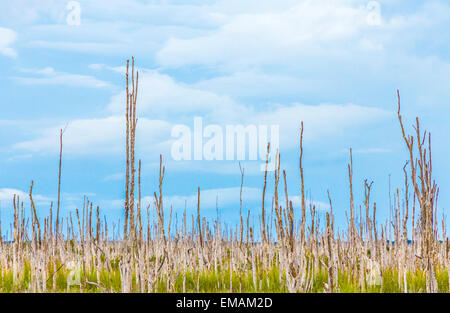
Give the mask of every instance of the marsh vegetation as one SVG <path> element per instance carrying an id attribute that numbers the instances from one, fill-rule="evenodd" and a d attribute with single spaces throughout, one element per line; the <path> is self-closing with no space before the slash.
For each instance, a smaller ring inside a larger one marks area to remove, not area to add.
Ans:
<path id="1" fill-rule="evenodd" d="M 265 171 L 260 212 L 250 212 L 258 221 L 258 227 L 250 226 L 250 213 L 242 213 L 242 187 L 241 183 L 240 222 L 232 227 L 226 226 L 220 218 L 210 222 L 202 216 L 200 204 L 201 191 L 198 187 L 197 215 L 188 216 L 184 213 L 180 227 L 174 226 L 172 209 L 164 206 L 163 190 L 165 167 L 161 155 L 158 182 L 159 188 L 154 194 L 153 206 L 141 207 L 141 161 L 135 159 L 136 109 L 139 76 L 135 73 L 133 59 L 130 73 L 127 61 L 126 137 L 125 218 L 123 230 L 111 227 L 101 215 L 101 209 L 86 199 L 81 207 L 65 218 L 60 218 L 60 187 L 56 207 L 51 207 L 49 216 L 40 218 L 33 200 L 33 181 L 29 191 L 30 207 L 25 207 L 21 199 L 14 195 L 11 208 L 14 212 L 14 220 L 8 237 L 0 230 L 0 292 L 449 292 L 450 278 L 449 246 L 444 218 L 439 220 L 437 214 L 437 201 L 439 190 L 432 176 L 431 135 L 421 130 L 418 118 L 411 136 L 405 128 L 400 109 L 400 96 L 398 92 L 398 118 L 409 159 L 403 169 L 405 185 L 396 189 L 391 220 L 381 224 L 377 219 L 377 204 L 371 201 L 371 183 L 364 180 L 364 201 L 362 206 L 355 204 L 353 190 L 353 163 L 351 150 L 348 170 L 349 206 L 345 210 L 347 218 L 347 229 L 339 232 L 335 226 L 332 198 L 329 194 L 329 210 L 325 213 L 326 220 L 320 220 L 315 206 L 305 200 L 303 164 L 303 122 L 301 126 L 299 161 L 301 207 L 295 208 L 287 191 L 286 172 L 281 166 L 281 157 L 276 150 L 275 172 Z M 267 181 L 273 179 L 274 189 L 270 202 L 266 201 Z M 63 131 L 60 136 L 60 161 L 63 150 Z M 63 174 L 59 162 L 59 187 Z M 299 220 L 294 219 L 294 210 L 298 210 Z M 270 147 L 268 143 L 266 166 L 268 162 Z M 241 168 L 242 184 L 245 172 Z"/>

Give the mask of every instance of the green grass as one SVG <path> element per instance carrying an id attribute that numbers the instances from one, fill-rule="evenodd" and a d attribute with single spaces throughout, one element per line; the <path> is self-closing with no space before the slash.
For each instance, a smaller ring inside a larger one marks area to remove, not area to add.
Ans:
<path id="1" fill-rule="evenodd" d="M 185 272 L 185 292 L 216 293 L 232 292 L 261 293 L 278 293 L 289 292 L 277 267 L 273 266 L 269 270 L 257 271 L 255 288 L 252 269 L 239 272 L 233 272 L 231 276 L 232 282 L 232 288 L 230 291 L 230 269 L 225 269 Z M 338 273 L 338 284 L 339 292 L 346 293 L 358 293 L 363 292 L 378 293 L 382 292 L 389 293 L 398 293 L 403 292 L 403 279 L 399 280 L 399 274 L 397 269 L 389 269 L 382 272 L 383 281 L 382 285 L 366 286 L 362 289 L 356 278 L 351 278 L 350 273 L 342 271 Z M 112 271 L 102 270 L 100 274 L 100 279 L 98 283 L 95 268 L 86 269 L 86 279 L 102 286 L 103 288 L 90 284 L 85 284 L 82 292 L 121 292 L 121 281 L 120 272 L 117 266 L 112 266 Z M 0 292 L 4 293 L 28 291 L 31 278 L 31 271 L 29 263 L 25 261 L 25 268 L 19 275 L 19 280 L 13 281 L 13 271 L 0 270 Z M 67 281 L 70 271 L 62 267 L 56 274 L 56 290 L 53 290 L 53 266 L 49 271 L 49 277 L 47 284 L 47 292 L 81 292 L 80 286 L 72 286 L 67 291 Z M 407 280 L 408 292 L 419 293 L 426 291 L 426 280 L 425 273 L 418 268 L 416 272 L 407 272 Z M 173 288 L 167 289 L 167 278 L 162 274 L 156 285 L 156 292 L 162 293 L 169 292 L 183 292 L 183 273 L 179 273 Z M 324 286 L 328 279 L 326 270 L 320 269 L 314 274 L 311 292 L 323 292 Z M 446 269 L 438 269 L 436 274 L 439 288 L 439 292 L 449 293 L 448 273 Z M 137 291 L 135 276 L 133 282 L 133 291 Z M 197 281 L 199 281 L 199 286 L 197 291 Z"/>

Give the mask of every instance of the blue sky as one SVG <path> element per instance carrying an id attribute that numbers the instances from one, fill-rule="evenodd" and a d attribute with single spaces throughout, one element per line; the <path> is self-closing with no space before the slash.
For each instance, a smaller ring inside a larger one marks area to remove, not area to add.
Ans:
<path id="1" fill-rule="evenodd" d="M 208 217 L 214 217 L 217 198 L 222 217 L 231 224 L 238 220 L 240 175 L 238 161 L 174 161 L 170 154 L 172 126 L 180 123 L 192 126 L 194 117 L 201 116 L 207 124 L 280 124 L 281 167 L 286 169 L 289 194 L 299 212 L 298 198 L 300 191 L 298 164 L 299 122 L 305 123 L 305 181 L 308 197 L 324 212 L 327 208 L 327 188 L 332 196 L 338 225 L 344 229 L 349 200 L 347 169 L 349 147 L 353 148 L 355 197 L 357 205 L 363 205 L 363 179 L 374 180 L 372 200 L 377 202 L 378 220 L 384 222 L 389 214 L 389 175 L 393 189 L 404 185 L 402 167 L 408 157 L 396 117 L 396 88 L 401 90 L 403 114 L 408 127 L 417 115 L 421 117 L 422 125 L 431 131 L 434 157 L 434 174 L 440 189 L 439 209 L 442 215 L 450 201 L 447 157 L 450 151 L 447 137 L 450 91 L 450 6 L 449 1 L 377 1 L 347 0 L 337 1 L 251 0 L 153 1 L 119 0 L 78 1 L 81 8 L 80 26 L 67 25 L 67 0 L 0 0 L 0 89 L 1 93 L 0 140 L 0 196 L 2 222 L 8 224 L 11 220 L 12 195 L 16 193 L 26 200 L 31 180 L 35 181 L 35 192 L 41 217 L 48 212 L 49 203 L 57 198 L 58 152 L 58 131 L 65 126 L 62 194 L 64 215 L 82 205 L 83 196 L 87 195 L 110 218 L 123 220 L 124 173 L 124 66 L 127 58 L 135 56 L 140 75 L 140 91 L 138 102 L 137 158 L 142 159 L 143 193 L 147 202 L 156 189 L 159 155 L 163 154 L 166 167 L 164 190 L 167 209 L 171 203 L 180 217 L 186 202 L 188 210 L 194 209 L 197 186 L 202 189 L 202 213 Z M 256 226 L 260 210 L 263 175 L 258 169 L 260 161 L 242 162 L 245 169 L 244 212 L 250 209 Z M 273 173 L 269 173 L 269 190 L 273 185 Z"/>

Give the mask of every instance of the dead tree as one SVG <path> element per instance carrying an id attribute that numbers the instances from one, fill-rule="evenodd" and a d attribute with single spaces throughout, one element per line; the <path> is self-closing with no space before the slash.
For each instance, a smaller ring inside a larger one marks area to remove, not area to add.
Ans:
<path id="1" fill-rule="evenodd" d="M 416 195 L 420 208 L 420 220 L 421 226 L 420 230 L 421 242 L 421 257 L 424 262 L 427 275 L 426 282 L 426 286 L 427 292 L 437 292 L 438 288 L 435 272 L 434 264 L 435 252 L 434 224 L 433 220 L 435 215 L 438 192 L 437 186 L 432 177 L 431 142 L 431 134 L 428 133 L 428 151 L 426 146 L 427 132 L 422 133 L 420 129 L 419 118 L 416 116 L 415 136 L 406 134 L 400 112 L 400 94 L 397 89 L 398 103 L 398 117 L 402 132 L 403 138 L 406 144 L 409 154 L 411 169 L 410 173 L 415 195 Z M 417 140 L 416 147 L 417 157 L 414 152 L 415 148 L 414 140 Z"/>

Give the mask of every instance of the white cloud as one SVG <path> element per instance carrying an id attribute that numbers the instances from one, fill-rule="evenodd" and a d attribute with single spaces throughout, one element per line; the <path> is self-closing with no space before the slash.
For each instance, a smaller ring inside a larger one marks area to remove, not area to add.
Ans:
<path id="1" fill-rule="evenodd" d="M 165 167 L 174 172 L 189 172 L 213 174 L 240 176 L 239 161 L 219 161 L 215 160 L 211 161 L 174 161 L 168 154 L 164 160 Z M 245 176 L 259 175 L 261 174 L 260 165 L 264 161 L 240 161 L 241 165 L 245 170 Z M 159 169 L 159 161 L 146 164 L 146 165 L 154 169 Z"/>
<path id="2" fill-rule="evenodd" d="M 320 201 L 316 201 L 307 199 L 305 199 L 305 202 L 307 214 L 309 214 L 309 208 L 313 206 L 315 206 L 316 212 L 319 211 L 329 211 L 330 209 L 329 203 L 324 202 Z M 294 212 L 296 208 L 301 208 L 301 200 L 300 196 L 289 196 L 289 201 L 292 201 Z M 285 202 L 284 202 L 280 205 L 285 206 Z"/>
<path id="3" fill-rule="evenodd" d="M 124 179 L 125 175 L 122 173 L 116 173 L 105 176 L 102 180 L 103 182 L 114 181 L 118 181 Z"/>
<path id="4" fill-rule="evenodd" d="M 191 124 L 194 116 L 202 116 L 207 122 L 225 125 L 229 123 L 242 124 L 279 124 L 289 133 L 298 128 L 299 123 L 303 120 L 311 133 L 308 137 L 314 140 L 326 135 L 338 134 L 347 129 L 382 119 L 391 113 L 381 109 L 352 104 L 343 105 L 337 104 L 329 104 L 309 105 L 296 103 L 289 105 L 260 103 L 254 106 L 247 106 L 231 98 L 226 94 L 238 94 L 255 96 L 262 87 L 261 93 L 265 94 L 265 87 L 270 88 L 270 85 L 277 84 L 274 88 L 280 96 L 284 92 L 291 91 L 300 80 L 295 78 L 252 72 L 237 73 L 229 77 L 222 77 L 191 84 L 182 83 L 167 75 L 154 70 L 144 70 L 140 70 L 138 104 L 138 113 L 144 116 L 151 116 L 172 121 L 180 119 Z M 113 96 L 108 106 L 110 111 L 116 113 L 122 112 L 125 95 L 125 89 Z M 95 65 L 94 68 L 109 68 L 102 65 Z M 122 71 L 123 68 L 110 68 L 116 71 Z M 241 86 L 237 86 L 241 81 L 247 81 Z M 311 87 L 316 83 L 310 82 Z M 256 82 L 251 79 L 255 78 Z"/>
<path id="5" fill-rule="evenodd" d="M 299 138 L 301 121 L 304 121 L 304 137 L 306 143 L 315 142 L 323 142 L 327 139 L 332 139 L 335 141 L 344 137 L 346 133 L 364 126 L 384 121 L 394 113 L 382 109 L 362 106 L 353 104 L 342 105 L 332 104 L 308 105 L 300 104 L 296 104 L 291 106 L 280 106 L 271 108 L 255 114 L 249 119 L 247 119 L 247 123 L 263 124 L 270 125 L 276 124 L 280 125 L 280 149 L 297 147 Z"/>
<path id="6" fill-rule="evenodd" d="M 178 82 L 168 75 L 162 74 L 156 71 L 146 70 L 139 71 L 139 81 L 138 108 L 139 112 L 151 116 L 157 116 L 161 118 L 174 118 L 191 114 L 197 113 L 201 115 L 210 114 L 218 118 L 224 118 L 230 116 L 236 116 L 242 114 L 244 107 L 233 101 L 230 97 L 220 95 L 210 91 L 194 87 L 190 85 Z M 112 113 L 123 112 L 123 103 L 126 98 L 125 89 L 122 92 L 112 97 L 111 101 L 108 107 Z M 241 108 L 240 112 L 234 109 Z"/>
<path id="7" fill-rule="evenodd" d="M 14 162 L 19 161 L 19 162 L 24 160 L 31 159 L 33 155 L 31 154 L 18 154 L 20 155 L 15 155 L 8 158 L 7 160 L 11 162 Z"/>
<path id="8" fill-rule="evenodd" d="M 344 48 L 356 43 L 359 35 L 370 28 L 367 22 L 368 12 L 365 7 L 354 6 L 355 1 L 320 1 L 306 0 L 295 6 L 281 12 L 267 13 L 241 14 L 237 15 L 218 30 L 207 35 L 189 39 L 172 38 L 168 40 L 165 46 L 157 53 L 157 60 L 164 66 L 180 66 L 194 64 L 216 65 L 220 64 L 231 65 L 235 68 L 247 67 L 257 64 L 287 63 L 301 55 L 309 55 Z"/>
<path id="9" fill-rule="evenodd" d="M 219 208 L 235 208 L 238 213 L 240 202 L 240 187 L 230 187 L 228 188 L 200 189 L 200 209 L 216 209 L 216 203 Z M 188 210 L 197 209 L 198 194 L 196 193 L 190 195 L 184 196 L 176 195 L 163 197 L 163 202 L 165 209 L 169 210 L 171 205 L 174 210 L 181 210 L 186 207 Z M 244 212 L 248 209 L 251 209 L 260 207 L 262 199 L 262 189 L 258 188 L 244 186 L 242 189 L 242 198 L 243 204 L 242 208 Z M 315 205 L 317 210 L 329 210 L 329 204 L 324 202 L 306 200 L 306 206 Z M 292 201 L 294 209 L 301 207 L 301 202 L 299 196 L 289 196 L 289 200 Z M 142 198 L 142 202 L 146 206 L 151 203 L 153 205 L 154 201 L 154 197 L 146 197 Z M 272 190 L 266 190 L 266 203 L 270 203 L 273 195 L 271 194 Z M 282 196 L 280 193 L 280 205 L 285 207 L 285 201 L 284 190 Z M 117 201 L 118 206 L 123 205 L 123 201 Z"/>
<path id="10" fill-rule="evenodd" d="M 122 152 L 125 141 L 125 118 L 118 116 L 105 117 L 107 118 L 73 120 L 69 122 L 63 137 L 63 148 L 65 154 L 78 155 L 94 155 L 98 154 L 103 155 L 114 154 Z M 164 121 L 139 118 L 137 126 L 137 147 L 141 146 L 145 149 L 160 149 L 165 139 L 170 133 L 170 124 Z M 57 153 L 59 150 L 59 137 L 60 129 L 65 129 L 64 125 L 41 129 L 36 139 L 20 142 L 14 145 L 13 149 L 22 150 L 38 153 Z"/>
<path id="11" fill-rule="evenodd" d="M 161 65 L 169 67 L 179 67 L 193 65 L 204 65 L 228 71 L 241 71 L 245 69 L 277 66 L 288 70 L 312 62 L 330 66 L 336 57 L 339 61 L 351 62 L 355 58 L 362 58 L 369 64 L 374 55 L 389 51 L 390 55 L 413 55 L 422 49 L 419 45 L 433 41 L 434 51 L 444 46 L 444 51 L 448 50 L 445 41 L 449 20 L 450 5 L 442 1 L 427 1 L 419 5 L 412 6 L 406 1 L 401 4 L 381 3 L 380 25 L 371 25 L 367 18 L 375 12 L 366 7 L 369 1 L 347 0 L 336 1 L 332 0 L 317 1 L 313 0 L 290 2 L 276 9 L 272 6 L 270 10 L 252 10 L 248 8 L 229 15 L 220 27 L 202 35 L 186 38 L 171 36 L 157 53 L 156 59 Z M 406 13 L 404 7 L 413 8 Z M 398 57 L 398 62 L 402 62 L 402 58 Z"/>
<path id="12" fill-rule="evenodd" d="M 6 28 L 0 27 L 0 54 L 2 54 L 9 57 L 16 57 L 17 53 L 11 46 L 16 40 L 16 34 L 13 30 Z"/>
<path id="13" fill-rule="evenodd" d="M 18 196 L 21 202 L 24 202 L 24 204 L 28 204 L 29 202 L 29 192 L 25 192 L 17 189 L 9 188 L 0 188 L 0 201 L 6 203 L 11 203 L 11 207 L 14 195 Z M 33 194 L 33 201 L 37 204 L 35 205 L 42 204 L 49 204 L 52 199 L 38 194 Z"/>
<path id="14" fill-rule="evenodd" d="M 205 124 L 215 124 L 224 127 L 228 124 L 257 125 L 280 125 L 280 149 L 287 149 L 297 147 L 300 123 L 304 120 L 305 130 L 305 142 L 319 142 L 333 138 L 333 140 L 344 137 L 349 131 L 385 120 L 391 113 L 381 109 L 351 104 L 343 105 L 333 104 L 306 105 L 297 103 L 292 105 L 264 104 L 252 107 L 246 106 L 226 96 L 222 96 L 196 84 L 192 85 L 178 82 L 169 76 L 156 71 L 142 70 L 139 78 L 137 149 L 168 154 L 173 139 L 170 134 L 171 127 L 176 123 L 182 123 L 192 127 L 194 116 L 203 116 Z M 121 153 L 123 149 L 125 120 L 119 115 L 94 119 L 83 119 L 71 121 L 64 137 L 64 149 L 66 153 L 80 155 Z M 31 152 L 45 152 L 54 153 L 58 151 L 58 136 L 61 126 L 42 128 L 36 134 L 38 138 L 14 144 L 14 148 Z M 112 113 L 121 114 L 124 110 L 125 89 L 112 97 L 108 107 Z M 56 73 L 51 67 L 33 72 L 46 77 L 53 77 Z M 91 68 L 96 70 L 105 69 L 122 72 L 123 67 L 109 67 L 105 65 L 92 65 Z M 226 170 L 226 167 L 217 166 L 217 171 Z M 147 116 L 151 116 L 155 119 L 151 120 Z"/>
<path id="15" fill-rule="evenodd" d="M 88 52 L 98 54 L 117 54 L 119 50 L 123 54 L 127 54 L 131 53 L 131 49 L 127 49 L 127 45 L 125 43 L 117 42 L 90 42 L 82 41 L 44 40 L 32 40 L 27 44 L 32 48 L 39 48 L 75 52 Z"/>
<path id="16" fill-rule="evenodd" d="M 240 187 L 234 187 L 230 188 L 221 188 L 200 190 L 200 209 L 211 209 L 216 208 L 216 199 L 220 207 L 235 205 L 239 205 L 240 193 Z M 197 208 L 197 194 L 193 194 L 188 196 L 169 196 L 164 199 L 165 207 L 169 209 L 171 205 L 175 209 L 185 209 L 185 202 L 188 209 Z M 243 202 L 254 202 L 261 199 L 260 189 L 248 187 L 243 187 Z M 152 201 L 153 204 L 153 198 L 146 197 L 145 199 L 147 202 Z"/>
<path id="17" fill-rule="evenodd" d="M 110 88 L 114 87 L 111 83 L 104 81 L 98 79 L 92 76 L 75 74 L 60 72 L 55 71 L 52 67 L 48 67 L 41 69 L 22 69 L 22 72 L 32 74 L 38 77 L 27 77 L 23 76 L 19 77 L 11 77 L 16 81 L 21 84 L 28 85 L 62 85 L 76 87 L 99 88 Z"/>
<path id="18" fill-rule="evenodd" d="M 104 64 L 90 64 L 88 67 L 93 70 L 97 70 L 98 71 L 103 70 L 107 70 L 118 73 L 123 74 L 127 73 L 126 72 L 126 66 L 120 66 L 114 67 Z"/>
<path id="19" fill-rule="evenodd" d="M 62 21 L 66 12 L 65 8 L 66 2 L 58 0 L 17 0 L 13 1 L 2 1 L 2 9 L 0 12 L 0 19 L 5 23 L 17 25 L 18 24 L 31 24 L 46 20 L 57 21 Z"/>
<path id="20" fill-rule="evenodd" d="M 304 91 L 311 92 L 318 92 L 328 83 L 324 79 L 320 81 L 312 77 L 300 77 L 299 75 L 272 73 L 267 73 L 262 70 L 252 69 L 245 71 L 237 71 L 229 75 L 222 75 L 196 82 L 192 87 L 214 92 L 218 94 L 231 94 L 236 97 L 245 98 L 260 98 L 264 99 L 271 98 L 271 99 L 289 96 L 298 95 Z"/>
<path id="21" fill-rule="evenodd" d="M 390 152 L 390 150 L 385 148 L 361 148 L 359 149 L 353 149 L 352 152 L 354 154 L 377 154 L 386 153 Z M 348 150 L 343 150 L 342 153 L 344 153 L 344 151 L 347 155 L 349 152 Z"/>

